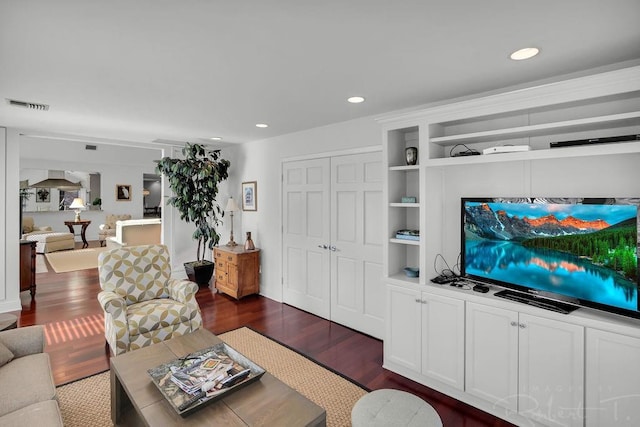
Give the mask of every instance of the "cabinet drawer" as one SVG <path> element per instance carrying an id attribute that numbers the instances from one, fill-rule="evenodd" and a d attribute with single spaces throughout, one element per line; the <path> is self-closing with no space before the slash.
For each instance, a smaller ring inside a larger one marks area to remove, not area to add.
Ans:
<path id="1" fill-rule="evenodd" d="M 221 258 L 216 258 L 215 263 L 215 268 L 216 272 L 227 272 L 228 270 L 228 265 L 226 261 Z"/>
<path id="2" fill-rule="evenodd" d="M 238 255 L 234 253 L 222 250 L 215 248 L 214 251 L 214 257 L 217 261 L 219 260 L 224 261 L 228 263 L 236 264 L 238 259 Z"/>

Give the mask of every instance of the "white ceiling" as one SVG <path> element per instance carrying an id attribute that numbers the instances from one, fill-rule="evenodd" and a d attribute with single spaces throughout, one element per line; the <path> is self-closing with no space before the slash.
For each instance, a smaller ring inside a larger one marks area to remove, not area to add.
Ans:
<path id="1" fill-rule="evenodd" d="M 37 131 L 144 142 L 156 140 L 192 141 L 219 135 L 228 143 L 252 141 L 333 123 L 531 82 L 600 67 L 617 68 L 621 62 L 640 59 L 640 0 L 233 0 L 1 0 L 0 11 L 0 125 Z M 507 58 L 514 49 L 536 45 L 542 53 L 532 60 L 516 62 Z M 49 104 L 49 111 L 35 111 L 9 106 L 4 98 Z M 346 103 L 347 96 L 363 95 L 367 102 L 357 105 Z M 266 130 L 254 127 L 260 121 L 271 125 Z"/>

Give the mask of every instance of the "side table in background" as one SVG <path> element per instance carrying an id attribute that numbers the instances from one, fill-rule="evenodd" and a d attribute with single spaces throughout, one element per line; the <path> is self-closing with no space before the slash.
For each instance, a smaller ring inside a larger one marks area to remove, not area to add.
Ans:
<path id="1" fill-rule="evenodd" d="M 37 241 L 20 240 L 20 292 L 29 290 L 32 298 L 34 297 L 36 290 L 36 249 Z"/>

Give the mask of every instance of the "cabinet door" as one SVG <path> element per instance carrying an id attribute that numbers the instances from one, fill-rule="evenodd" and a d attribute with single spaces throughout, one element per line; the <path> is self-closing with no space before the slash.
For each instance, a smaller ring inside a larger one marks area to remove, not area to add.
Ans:
<path id="1" fill-rule="evenodd" d="M 522 415 L 551 426 L 582 426 L 584 419 L 583 409 L 584 371 L 584 327 L 520 313 L 519 318 L 519 399 L 518 410 Z"/>
<path id="2" fill-rule="evenodd" d="M 518 373 L 518 314 L 512 311 L 468 302 L 466 310 L 466 355 L 465 366 L 466 370 L 465 387 L 468 393 L 486 400 L 494 405 L 517 411 Z"/>
<path id="3" fill-rule="evenodd" d="M 462 390 L 464 386 L 464 301 L 422 292 L 422 373 L 428 376 Z"/>
<path id="4" fill-rule="evenodd" d="M 417 372 L 421 372 L 421 338 L 420 331 L 421 305 L 420 292 L 398 286 L 388 285 L 387 294 L 388 298 L 387 327 L 386 338 L 384 342 L 384 359 Z"/>
<path id="5" fill-rule="evenodd" d="M 586 427 L 609 426 L 640 426 L 640 339 L 613 333 L 587 328 L 586 337 Z"/>

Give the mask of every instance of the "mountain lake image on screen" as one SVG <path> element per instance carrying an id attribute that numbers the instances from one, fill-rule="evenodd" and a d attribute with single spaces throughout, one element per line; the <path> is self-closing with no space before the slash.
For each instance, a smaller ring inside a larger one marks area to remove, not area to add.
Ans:
<path id="1" fill-rule="evenodd" d="M 597 203 L 538 203 L 528 199 L 512 202 L 507 199 L 466 199 L 462 200 L 462 267 L 464 275 L 525 292 L 547 294 L 558 299 L 631 316 L 638 317 L 638 204 L 621 204 L 615 199 L 613 204 Z"/>

